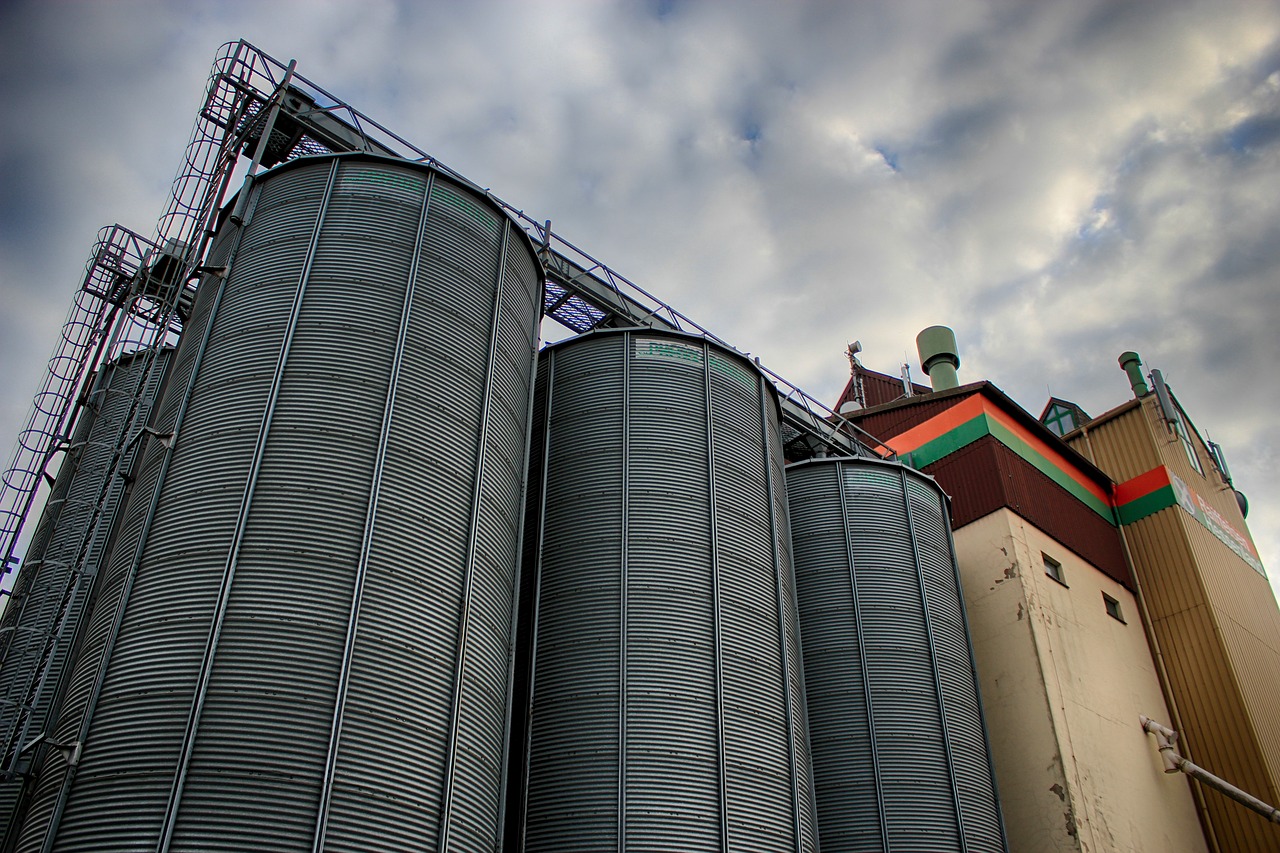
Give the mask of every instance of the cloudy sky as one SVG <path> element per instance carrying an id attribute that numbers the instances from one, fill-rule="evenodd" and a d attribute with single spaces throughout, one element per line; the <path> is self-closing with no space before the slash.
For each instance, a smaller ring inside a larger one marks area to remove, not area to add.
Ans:
<path id="1" fill-rule="evenodd" d="M 0 442 L 9 443 L 21 427 L 99 227 L 117 222 L 150 236 L 180 162 L 218 45 L 242 37 L 352 104 L 536 218 L 813 394 L 832 403 L 848 376 L 844 345 L 861 338 L 867 366 L 894 374 L 905 359 L 919 377 L 913 336 L 938 322 L 955 328 L 962 353 L 961 381 L 990 379 L 1035 415 L 1052 392 L 1099 414 L 1130 396 L 1115 357 L 1130 348 L 1162 371 L 1198 426 L 1225 447 L 1237 484 L 1251 499 L 1250 525 L 1269 573 L 1280 579 L 1280 381 L 1280 4 L 1218 0 L 1022 2 L 871 0 L 864 2 L 299 2 L 7 2 L 0 12 Z"/>

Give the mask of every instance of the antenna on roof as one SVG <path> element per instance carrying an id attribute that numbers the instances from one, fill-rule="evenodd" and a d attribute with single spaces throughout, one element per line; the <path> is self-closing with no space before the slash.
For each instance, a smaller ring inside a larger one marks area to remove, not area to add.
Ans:
<path id="1" fill-rule="evenodd" d="M 1206 435 L 1206 443 L 1211 457 L 1227 485 L 1232 485 L 1232 477 L 1221 446 Z"/>
<path id="2" fill-rule="evenodd" d="M 863 350 L 859 339 L 847 345 L 846 354 L 850 363 L 851 378 L 850 383 L 851 398 L 842 403 L 839 410 L 839 414 L 845 414 L 865 407 L 866 401 L 861 372 L 861 364 L 856 355 Z"/>
<path id="3" fill-rule="evenodd" d="M 851 367 L 859 364 L 860 363 L 856 355 L 862 351 L 862 346 L 860 340 L 856 340 L 847 346 L 847 355 L 851 363 Z"/>
<path id="4" fill-rule="evenodd" d="M 1161 371 L 1153 368 L 1150 375 L 1161 410 L 1166 421 L 1172 426 L 1180 422 L 1178 411 L 1173 402 Z"/>
<path id="5" fill-rule="evenodd" d="M 904 361 L 901 366 L 901 378 L 904 391 L 904 395 L 909 397 L 913 395 L 913 385 L 910 374 L 910 366 L 908 362 Z"/>

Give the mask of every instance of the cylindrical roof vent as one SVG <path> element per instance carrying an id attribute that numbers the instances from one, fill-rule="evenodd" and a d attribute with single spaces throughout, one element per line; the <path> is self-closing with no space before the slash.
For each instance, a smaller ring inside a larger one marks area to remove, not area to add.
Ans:
<path id="1" fill-rule="evenodd" d="M 671 850 L 815 851 L 805 714 L 775 390 L 748 359 L 701 338 L 646 329 L 592 333 L 548 348 L 541 356 L 529 501 L 537 501 L 527 570 L 536 580 L 536 611 L 531 621 L 532 699 L 528 707 L 527 766 L 522 839 L 507 847 L 532 851 Z"/>
<path id="2" fill-rule="evenodd" d="M 55 735 L 61 743 L 85 742 L 77 772 L 48 772 L 36 796 L 66 807 L 51 836 L 57 849 L 486 851 L 499 848 L 514 584 L 542 272 L 530 240 L 492 200 L 427 165 L 360 154 L 301 158 L 274 169 L 255 183 L 242 236 L 220 244 L 230 258 L 228 276 L 202 282 L 160 409 L 162 423 L 184 417 L 169 457 L 151 443 L 71 688 L 86 697 Z M 39 849 L 46 825 L 25 828 L 21 849 Z"/>
<path id="3" fill-rule="evenodd" d="M 1119 356 L 1118 362 L 1129 378 L 1133 392 L 1136 398 L 1145 397 L 1149 392 L 1142 371 L 1142 365 L 1139 355 L 1132 351 L 1126 351 Z"/>
<path id="4" fill-rule="evenodd" d="M 787 474 L 820 837 L 823 853 L 872 850 L 1005 851 L 1005 841 L 944 500 L 936 482 L 900 464 L 868 460 L 831 458 L 790 465 Z"/>
<path id="5" fill-rule="evenodd" d="M 935 392 L 958 387 L 959 383 L 957 372 L 960 362 L 955 334 L 948 326 L 931 326 L 920 332 L 916 339 L 918 352 L 923 370 L 929 375 L 932 387 Z"/>

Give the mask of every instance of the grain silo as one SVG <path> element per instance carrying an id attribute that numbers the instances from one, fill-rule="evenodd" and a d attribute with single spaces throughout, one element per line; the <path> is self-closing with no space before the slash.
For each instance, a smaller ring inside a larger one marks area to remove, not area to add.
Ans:
<path id="1" fill-rule="evenodd" d="M 0 768 L 7 774 L 26 775 L 47 749 L 41 744 L 49 722 L 57 718 L 68 662 L 79 643 L 85 618 L 144 436 L 141 429 L 163 379 L 172 349 L 128 353 L 103 366 L 90 380 L 75 430 L 65 445 L 63 459 L 30 544 L 11 601 L 0 621 L 0 741 L 4 745 Z M 0 827 L 9 827 L 25 784 L 16 777 L 0 785 Z"/>
<path id="2" fill-rule="evenodd" d="M 900 464 L 876 460 L 827 458 L 791 465 L 787 474 L 819 827 L 824 853 L 847 851 L 1005 851 L 1005 841 L 986 740 L 944 496 L 934 480 Z"/>
<path id="3" fill-rule="evenodd" d="M 261 175 L 235 217 L 226 217 L 178 350 L 156 429 L 177 433 L 167 445 L 151 444 L 104 581 L 106 592 L 71 680 L 76 712 L 65 714 L 59 738 L 84 741 L 79 766 L 44 773 L 20 849 L 93 850 L 493 850 L 497 844 L 514 585 L 542 272 L 528 237 L 486 195 L 427 165 L 359 154 L 301 158 Z"/>
<path id="4" fill-rule="evenodd" d="M 507 849 L 564 853 L 577 850 L 806 851 L 816 850 L 803 692 L 775 390 L 748 359 L 703 338 L 645 329 L 594 332 L 545 349 L 540 358 L 529 496 L 530 516 L 525 565 L 533 600 L 524 636 L 531 674 L 526 731 L 514 738 L 526 745 L 523 795 L 513 808 L 524 811 Z"/>

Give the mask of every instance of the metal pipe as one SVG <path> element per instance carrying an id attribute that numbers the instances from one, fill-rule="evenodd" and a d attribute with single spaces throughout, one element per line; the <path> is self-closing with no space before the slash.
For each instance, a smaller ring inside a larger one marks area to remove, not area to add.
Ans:
<path id="1" fill-rule="evenodd" d="M 917 348 L 923 370 L 928 374 L 933 391 L 937 392 L 958 387 L 959 383 L 957 372 L 960 362 L 954 332 L 947 326 L 931 326 L 920 332 L 916 338 Z"/>
<path id="2" fill-rule="evenodd" d="M 1119 356 L 1118 363 L 1128 376 L 1135 398 L 1145 397 L 1149 392 L 1142 373 L 1142 365 L 1138 353 L 1131 351 L 1126 351 Z"/>
<path id="3" fill-rule="evenodd" d="M 1142 715 L 1140 721 L 1144 731 L 1154 734 L 1164 763 L 1164 773 L 1174 773 L 1181 772 L 1211 787 L 1230 798 L 1267 818 L 1270 822 L 1280 824 L 1280 810 L 1259 799 L 1193 763 L 1179 754 L 1176 749 L 1177 732 Z"/>
<path id="4" fill-rule="evenodd" d="M 620 470 L 620 506 L 621 546 L 619 558 L 619 619 L 618 720 L 618 765 L 617 788 L 618 792 L 617 845 L 618 853 L 626 853 L 626 801 L 628 685 L 627 674 L 628 616 L 630 535 L 632 529 L 630 521 L 630 457 L 632 448 L 631 421 L 631 357 L 634 335 L 627 333 L 622 336 L 622 406 Z M 723 813 L 723 796 L 720 807 Z"/>
<path id="5" fill-rule="evenodd" d="M 1142 627 L 1152 653 L 1159 685 L 1173 724 L 1181 727 L 1181 717 L 1177 701 L 1153 619 L 1150 612 L 1125 528 L 1117 514 L 1114 520 L 1121 544 L 1124 557 L 1134 588 L 1134 596 L 1140 612 Z M 1221 853 L 1221 848 L 1212 825 L 1207 818 L 1207 807 L 1202 790 L 1197 786 L 1190 786 L 1202 827 L 1212 850 Z M 1087 424 L 1081 428 L 1088 460 L 1093 464 L 1098 465 Z M 1111 488 L 1114 499 L 1114 483 Z"/>
<path id="6" fill-rule="evenodd" d="M 717 481 L 715 467 L 716 458 L 710 364 L 711 354 L 708 340 L 702 341 L 703 377 L 703 398 L 705 418 L 705 444 L 707 455 L 708 510 L 712 604 L 713 614 L 713 637 L 717 754 L 718 814 L 721 851 L 730 851 L 730 819 L 728 813 L 728 769 L 726 727 L 725 722 L 723 608 L 721 581 L 720 540 L 717 519 Z"/>

